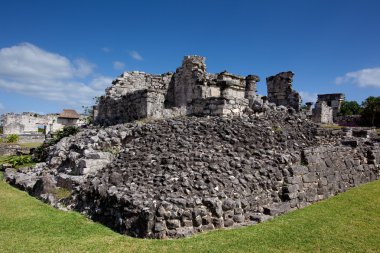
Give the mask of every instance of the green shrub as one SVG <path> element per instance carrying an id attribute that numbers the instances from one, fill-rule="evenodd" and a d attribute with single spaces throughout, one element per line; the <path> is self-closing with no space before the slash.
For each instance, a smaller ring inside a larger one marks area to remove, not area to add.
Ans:
<path id="1" fill-rule="evenodd" d="M 14 143 L 18 142 L 19 138 L 20 137 L 16 134 L 9 134 L 11 135 L 7 135 L 6 138 L 6 142 L 9 143 Z"/>
<path id="2" fill-rule="evenodd" d="M 58 131 L 54 134 L 56 143 L 60 141 L 62 138 L 77 134 L 80 130 L 78 127 L 74 126 L 67 126 L 60 130 Z"/>
<path id="3" fill-rule="evenodd" d="M 15 156 L 3 157 L 4 158 L 0 161 L 3 163 L 8 163 L 12 165 L 14 167 L 20 167 L 24 165 L 32 165 L 34 162 L 31 155 L 23 155 L 19 156 Z"/>

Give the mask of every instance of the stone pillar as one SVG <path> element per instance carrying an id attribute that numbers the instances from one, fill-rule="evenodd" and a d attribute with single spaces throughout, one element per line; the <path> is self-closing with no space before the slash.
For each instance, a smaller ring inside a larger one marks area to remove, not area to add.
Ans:
<path id="1" fill-rule="evenodd" d="M 250 100 L 255 98 L 256 97 L 257 83 L 258 81 L 259 83 L 260 79 L 258 76 L 254 75 L 248 75 L 245 79 L 246 83 L 245 90 L 245 98 L 249 99 Z"/>

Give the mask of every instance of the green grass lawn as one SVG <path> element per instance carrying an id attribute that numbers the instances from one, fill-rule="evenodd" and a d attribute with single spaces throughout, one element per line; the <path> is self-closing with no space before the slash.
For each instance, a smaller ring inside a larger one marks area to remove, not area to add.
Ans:
<path id="1" fill-rule="evenodd" d="M 31 142 L 29 143 L 20 143 L 19 145 L 23 148 L 36 148 L 42 145 L 42 142 Z"/>
<path id="2" fill-rule="evenodd" d="M 351 190 L 343 194 L 282 216 L 268 222 L 248 227 L 230 230 L 220 230 L 196 235 L 189 238 L 173 240 L 148 240 L 132 238 L 120 235 L 101 225 L 93 222 L 74 212 L 65 212 L 57 210 L 0 181 L 0 252 L 156 252 L 293 252 L 380 252 L 380 181 L 376 181 Z"/>

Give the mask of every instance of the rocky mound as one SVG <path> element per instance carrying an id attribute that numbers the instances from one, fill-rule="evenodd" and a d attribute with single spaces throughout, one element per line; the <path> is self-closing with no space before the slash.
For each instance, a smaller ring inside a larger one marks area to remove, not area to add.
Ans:
<path id="1" fill-rule="evenodd" d="M 294 114 L 290 114 L 279 108 L 264 114 L 230 118 L 212 117 L 206 118 L 186 117 L 150 122 L 140 122 L 83 131 L 75 136 L 64 139 L 51 149 L 47 163 L 18 173 L 10 169 L 5 172 L 8 181 L 57 206 L 77 210 L 120 232 L 139 237 L 154 238 L 179 237 L 211 229 L 252 224 L 300 207 L 343 191 L 358 184 L 379 178 L 379 144 L 356 138 L 343 147 L 339 141 L 347 134 L 340 130 L 331 131 L 318 129 L 316 125 Z M 59 193 L 65 190 L 69 193 L 64 196 Z M 329 146 L 320 146 L 324 141 Z"/>

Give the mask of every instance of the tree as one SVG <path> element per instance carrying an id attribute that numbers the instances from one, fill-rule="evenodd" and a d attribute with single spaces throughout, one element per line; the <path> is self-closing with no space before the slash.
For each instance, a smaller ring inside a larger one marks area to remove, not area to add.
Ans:
<path id="1" fill-rule="evenodd" d="M 82 106 L 84 115 L 87 116 L 87 124 L 92 124 L 94 120 L 93 116 L 93 112 L 94 112 L 93 106 Z M 100 97 L 97 97 L 97 96 L 93 98 L 93 102 L 95 103 L 96 106 L 99 103 Z"/>
<path id="2" fill-rule="evenodd" d="M 364 120 L 367 124 L 371 126 L 380 125 L 380 97 L 376 97 L 370 96 L 364 101 L 363 101 L 362 105 L 363 109 L 361 114 Z"/>
<path id="3" fill-rule="evenodd" d="M 355 101 L 343 101 L 343 102 L 340 109 L 339 114 L 339 115 L 343 116 L 352 115 L 358 115 L 361 113 L 361 109 L 362 109 L 359 104 Z"/>

